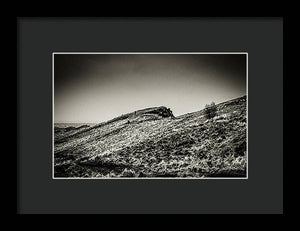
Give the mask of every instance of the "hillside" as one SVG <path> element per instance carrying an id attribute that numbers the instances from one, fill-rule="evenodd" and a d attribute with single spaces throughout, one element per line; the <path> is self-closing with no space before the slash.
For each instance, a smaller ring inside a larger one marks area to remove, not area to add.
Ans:
<path id="1" fill-rule="evenodd" d="M 109 121 L 90 127 L 71 128 L 63 130 L 56 128 L 54 136 L 54 177 L 61 177 L 246 177 L 246 133 L 247 126 L 246 109 L 246 96 L 232 100 L 217 105 L 218 113 L 216 117 L 210 120 L 205 119 L 203 110 L 174 117 L 171 110 L 163 106 L 145 109 L 122 115 Z"/>

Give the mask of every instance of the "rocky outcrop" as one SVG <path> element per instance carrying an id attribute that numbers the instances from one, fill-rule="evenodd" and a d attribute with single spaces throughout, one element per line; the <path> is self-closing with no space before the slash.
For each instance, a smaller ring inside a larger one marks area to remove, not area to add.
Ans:
<path id="1" fill-rule="evenodd" d="M 130 113 L 124 114 L 120 116 L 101 124 L 101 126 L 116 122 L 123 121 L 127 122 L 125 123 L 138 122 L 153 120 L 156 120 L 164 118 L 175 118 L 175 117 L 170 109 L 164 106 L 160 106 L 160 107 L 147 108 L 145 109 L 135 111 Z"/>
<path id="2" fill-rule="evenodd" d="M 147 111 L 147 108 L 145 114 L 152 114 L 160 116 L 164 118 L 168 117 L 175 118 L 171 110 L 169 109 L 171 108 L 167 108 L 163 106 L 155 108 L 149 110 L 149 108 Z"/>

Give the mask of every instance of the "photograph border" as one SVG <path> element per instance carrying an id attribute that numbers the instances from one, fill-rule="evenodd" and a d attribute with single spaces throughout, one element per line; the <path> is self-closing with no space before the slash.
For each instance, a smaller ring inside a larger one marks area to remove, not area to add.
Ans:
<path id="1" fill-rule="evenodd" d="M 222 179 L 224 180 L 228 179 L 247 180 L 249 179 L 249 159 L 248 150 L 249 152 L 248 135 L 249 122 L 248 113 L 248 103 L 249 99 L 248 92 L 248 52 L 52 52 L 52 112 L 52 170 L 52 180 L 112 180 L 118 180 L 122 179 L 126 180 L 171 180 L 211 180 L 209 179 L 218 180 Z M 247 161 L 246 166 L 246 177 L 55 177 L 54 174 L 54 55 L 57 54 L 162 54 L 160 55 L 167 54 L 246 54 L 246 122 L 246 157 Z"/>

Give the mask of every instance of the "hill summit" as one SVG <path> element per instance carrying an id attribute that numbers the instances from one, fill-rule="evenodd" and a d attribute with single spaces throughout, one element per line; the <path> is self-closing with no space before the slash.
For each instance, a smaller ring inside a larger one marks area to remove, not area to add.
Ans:
<path id="1" fill-rule="evenodd" d="M 120 116 L 106 122 L 103 124 L 108 124 L 114 122 L 122 120 L 127 120 L 132 122 L 135 121 L 139 121 L 139 122 L 151 120 L 156 120 L 158 119 L 170 117 L 171 118 L 175 118 L 171 110 L 168 108 L 164 106 L 159 106 L 161 107 L 156 107 L 148 108 L 140 110 L 135 111 L 130 113 L 124 114 Z"/>

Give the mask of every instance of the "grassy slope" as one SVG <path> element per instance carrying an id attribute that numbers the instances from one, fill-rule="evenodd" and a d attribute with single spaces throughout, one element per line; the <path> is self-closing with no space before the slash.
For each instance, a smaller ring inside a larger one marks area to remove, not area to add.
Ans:
<path id="1" fill-rule="evenodd" d="M 110 121 L 89 128 L 83 129 L 69 135 L 61 136 L 55 135 L 55 177 L 200 177 L 245 176 L 246 172 L 246 96 L 233 100 L 218 104 L 218 116 L 211 120 L 206 120 L 202 111 L 186 114 L 175 118 L 169 115 L 169 111 L 163 107 L 146 109 L 120 116 Z"/>

